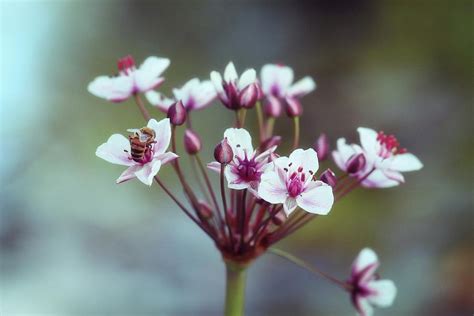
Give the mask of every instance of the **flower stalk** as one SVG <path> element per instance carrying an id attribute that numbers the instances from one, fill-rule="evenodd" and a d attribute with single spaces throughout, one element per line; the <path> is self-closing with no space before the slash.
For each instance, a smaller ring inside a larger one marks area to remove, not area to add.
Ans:
<path id="1" fill-rule="evenodd" d="M 225 316 L 240 316 L 244 314 L 245 292 L 246 281 L 247 275 L 247 267 L 231 262 L 226 262 L 226 288 L 225 311 Z"/>

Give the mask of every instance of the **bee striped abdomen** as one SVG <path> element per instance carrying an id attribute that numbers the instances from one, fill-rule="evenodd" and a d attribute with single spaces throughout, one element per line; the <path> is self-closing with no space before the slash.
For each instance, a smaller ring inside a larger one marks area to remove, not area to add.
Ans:
<path id="1" fill-rule="evenodd" d="M 131 152 L 131 156 L 134 161 L 141 162 L 145 154 L 147 147 L 147 143 L 145 142 L 141 142 L 139 138 L 137 137 L 132 137 L 131 139 L 130 137 Z"/>

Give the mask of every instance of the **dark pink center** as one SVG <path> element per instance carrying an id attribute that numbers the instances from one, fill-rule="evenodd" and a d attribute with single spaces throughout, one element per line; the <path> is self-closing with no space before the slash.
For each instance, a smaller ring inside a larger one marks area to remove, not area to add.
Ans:
<path id="1" fill-rule="evenodd" d="M 237 157 L 238 163 L 239 164 L 234 167 L 234 171 L 238 174 L 242 181 L 249 182 L 255 181 L 259 181 L 262 173 L 259 169 L 259 167 L 257 163 L 253 158 L 249 160 L 247 156 L 246 155 L 244 159 Z"/>
<path id="2" fill-rule="evenodd" d="M 298 172 L 293 172 L 290 177 L 287 186 L 288 192 L 290 196 L 294 198 L 301 194 L 304 188 L 304 183 L 306 179 L 305 180 L 306 177 L 304 173 L 302 173 L 303 169 L 300 167 L 299 169 L 298 167 Z"/>
<path id="3" fill-rule="evenodd" d="M 394 135 L 386 135 L 383 131 L 379 131 L 377 135 L 377 141 L 381 144 L 382 148 L 381 152 L 379 154 L 382 156 L 386 156 L 391 154 L 395 155 L 398 154 L 402 154 L 407 152 L 407 148 L 401 148 L 400 145 L 399 141 L 397 139 Z"/>
<path id="4" fill-rule="evenodd" d="M 129 74 L 131 70 L 133 70 L 135 67 L 135 63 L 133 57 L 130 55 L 127 56 L 118 60 L 118 66 L 119 72 L 127 74 Z"/>

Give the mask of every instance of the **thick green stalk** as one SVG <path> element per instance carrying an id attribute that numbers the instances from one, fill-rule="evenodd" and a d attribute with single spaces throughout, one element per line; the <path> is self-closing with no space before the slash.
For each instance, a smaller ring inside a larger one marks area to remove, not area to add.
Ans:
<path id="1" fill-rule="evenodd" d="M 226 291 L 225 312 L 225 316 L 242 316 L 244 313 L 244 301 L 245 295 L 246 273 L 246 267 L 241 266 L 237 264 L 230 262 L 226 262 Z"/>

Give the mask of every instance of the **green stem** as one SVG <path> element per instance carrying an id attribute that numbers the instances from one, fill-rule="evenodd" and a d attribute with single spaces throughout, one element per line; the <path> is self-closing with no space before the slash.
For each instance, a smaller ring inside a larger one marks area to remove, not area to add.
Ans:
<path id="1" fill-rule="evenodd" d="M 226 291 L 225 312 L 225 316 L 240 316 L 244 314 L 245 282 L 246 284 L 246 268 L 231 262 L 226 262 Z"/>

